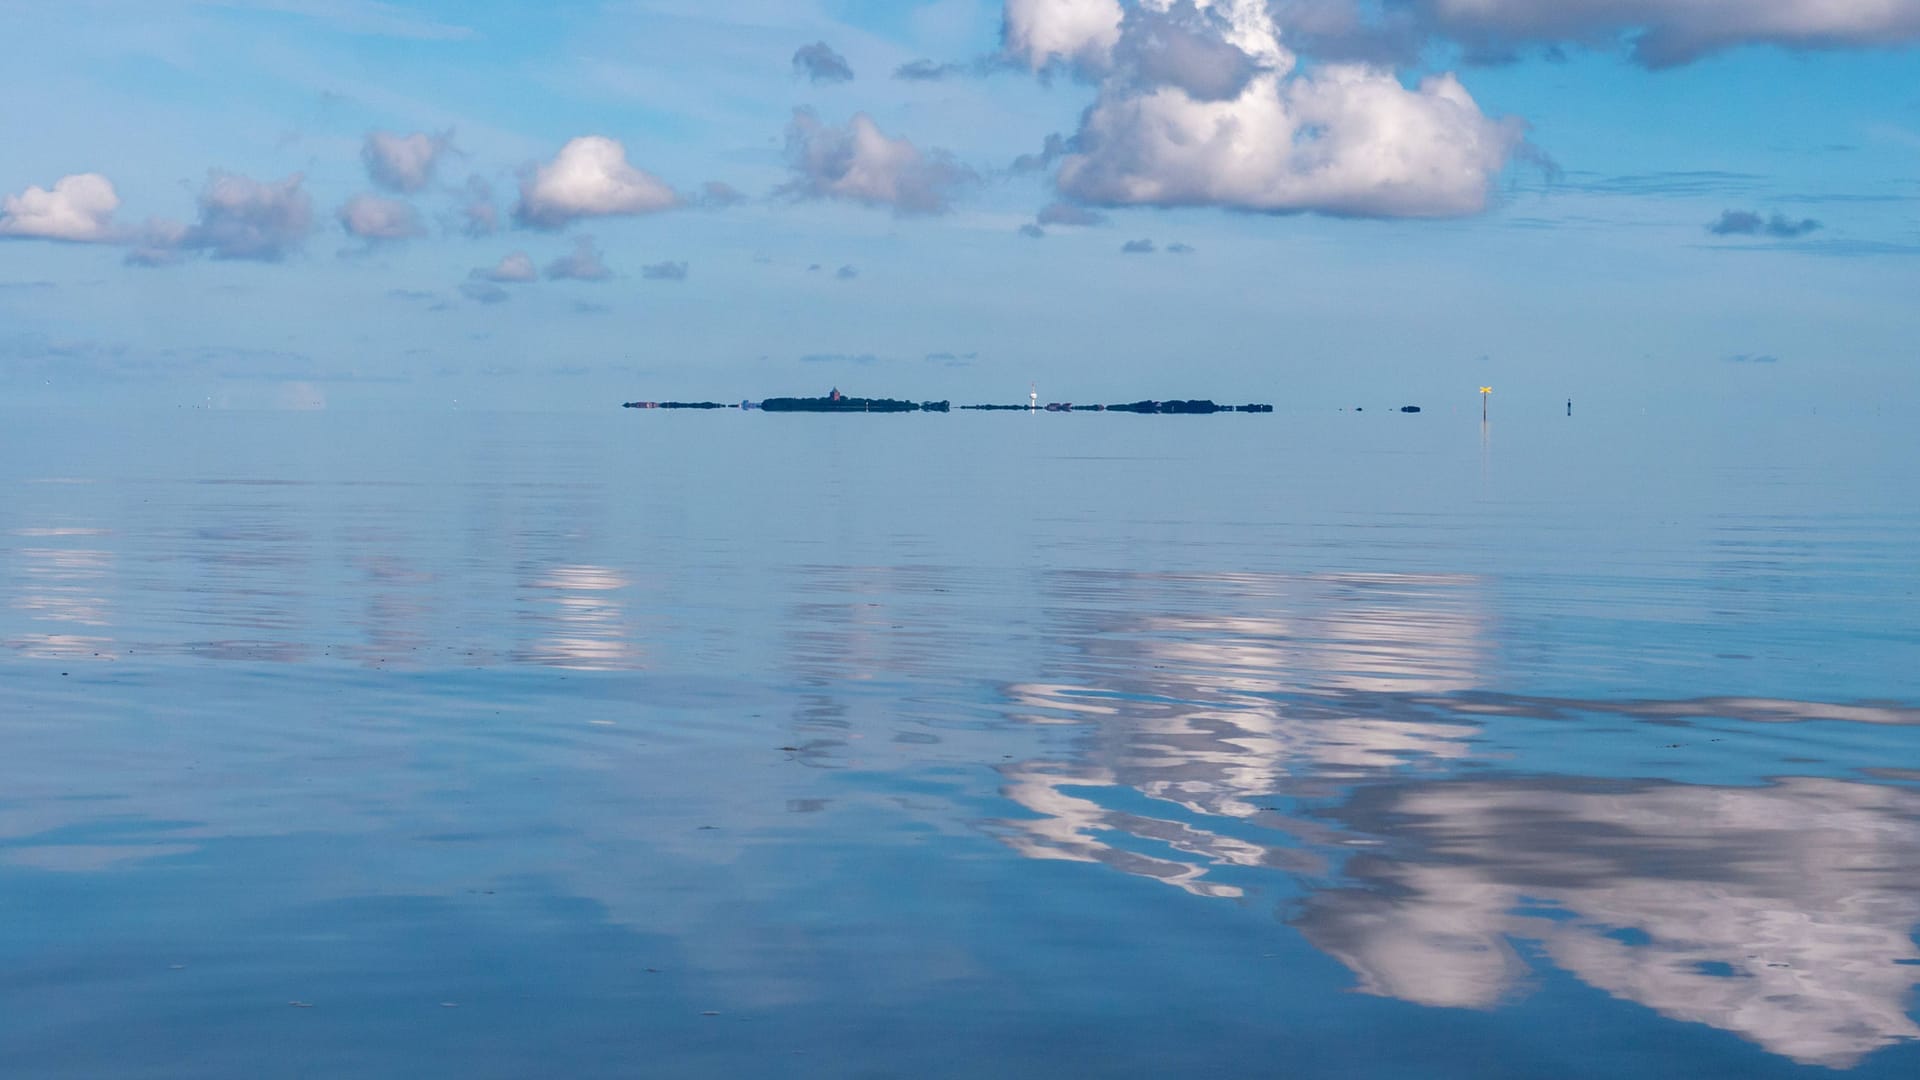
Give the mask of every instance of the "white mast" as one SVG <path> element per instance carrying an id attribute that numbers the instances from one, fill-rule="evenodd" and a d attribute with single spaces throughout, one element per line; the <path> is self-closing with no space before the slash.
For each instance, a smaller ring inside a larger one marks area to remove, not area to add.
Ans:
<path id="1" fill-rule="evenodd" d="M 1030 411 L 1037 411 L 1038 407 L 1037 400 L 1037 383 L 1030 383 Z"/>

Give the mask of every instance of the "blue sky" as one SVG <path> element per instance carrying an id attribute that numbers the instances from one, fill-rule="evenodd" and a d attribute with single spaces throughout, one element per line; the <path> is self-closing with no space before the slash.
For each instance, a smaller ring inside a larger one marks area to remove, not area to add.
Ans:
<path id="1" fill-rule="evenodd" d="M 0 155 L 0 386 L 13 404 L 375 408 L 596 407 L 634 397 L 754 397 L 842 388 L 905 396 L 1017 401 L 1036 380 L 1044 397 L 1090 401 L 1181 394 L 1321 405 L 1431 402 L 1490 381 L 1512 400 L 1630 405 L 1708 400 L 1838 408 L 1920 390 L 1912 328 L 1920 258 L 1920 0 L 935 0 L 928 2 L 385 3 L 378 0 L 270 0 L 1 3 L 0 82 L 9 120 Z"/>

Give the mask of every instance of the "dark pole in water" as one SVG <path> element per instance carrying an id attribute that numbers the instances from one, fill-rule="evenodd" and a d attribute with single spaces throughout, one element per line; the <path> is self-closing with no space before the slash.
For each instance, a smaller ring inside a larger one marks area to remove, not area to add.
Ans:
<path id="1" fill-rule="evenodd" d="M 1570 397 L 1567 401 L 1567 416 L 1571 417 L 1572 413 L 1572 402 Z"/>
<path id="2" fill-rule="evenodd" d="M 1483 410 L 1483 425 L 1487 420 L 1487 399 L 1492 391 L 1491 386 L 1481 386 L 1480 391 L 1482 396 Z"/>

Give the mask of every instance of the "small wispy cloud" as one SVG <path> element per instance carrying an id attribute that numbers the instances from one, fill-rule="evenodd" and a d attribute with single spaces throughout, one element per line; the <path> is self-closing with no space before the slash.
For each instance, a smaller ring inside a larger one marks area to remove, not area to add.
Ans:
<path id="1" fill-rule="evenodd" d="M 686 261 L 674 261 L 669 260 L 642 266 L 641 277 L 646 280 L 679 282 L 688 279 L 690 267 Z"/>
<path id="2" fill-rule="evenodd" d="M 736 205 L 746 200 L 747 196 L 732 185 L 719 180 L 710 180 L 703 183 L 700 191 L 694 200 L 698 206 L 710 209 L 721 209 Z"/>
<path id="3" fill-rule="evenodd" d="M 545 276 L 550 280 L 605 281 L 612 277 L 612 272 L 605 263 L 601 253 L 590 236 L 576 237 L 572 251 L 549 263 L 545 270 Z"/>
<path id="4" fill-rule="evenodd" d="M 1597 176 L 1591 173 L 1567 172 L 1558 183 L 1571 190 L 1595 194 L 1642 196 L 1694 196 L 1751 194 L 1764 186 L 1766 178 L 1758 174 L 1719 170 L 1670 170 L 1664 171 L 1606 176 Z"/>
<path id="5" fill-rule="evenodd" d="M 402 135 L 375 130 L 366 136 L 362 149 L 362 160 L 372 182 L 390 191 L 408 194 L 421 191 L 431 184 L 437 167 L 453 150 L 450 135 L 418 133 Z"/>
<path id="6" fill-rule="evenodd" d="M 461 232 L 472 238 L 484 237 L 498 230 L 499 224 L 499 212 L 495 204 L 492 185 L 480 175 L 469 176 L 464 188 L 463 204 L 458 212 Z"/>
<path id="7" fill-rule="evenodd" d="M 822 40 L 798 48 L 791 59 L 795 73 L 815 84 L 830 84 L 851 81 L 855 76 L 847 60 Z"/>
<path id="8" fill-rule="evenodd" d="M 364 193 L 351 197 L 338 211 L 338 219 L 344 231 L 349 235 L 372 243 L 393 242 L 423 235 L 425 231 L 414 208 L 405 201 Z"/>
<path id="9" fill-rule="evenodd" d="M 962 73 L 964 69 L 961 65 L 950 63 L 942 63 L 923 58 L 904 63 L 895 68 L 892 77 L 897 80 L 908 81 L 939 81 Z"/>
<path id="10" fill-rule="evenodd" d="M 1094 226 L 1104 223 L 1107 219 L 1106 215 L 1074 204 L 1057 201 L 1043 207 L 1036 213 L 1035 222 L 1041 225 L 1084 226 Z"/>
<path id="11" fill-rule="evenodd" d="M 918 58 L 898 65 L 892 73 L 892 79 L 908 82 L 934 82 L 957 78 L 984 78 L 995 74 L 1020 70 L 1021 64 L 1002 54 L 996 53 L 976 57 L 966 61 L 938 61 L 928 58 Z"/>
<path id="12" fill-rule="evenodd" d="M 495 266 L 474 268 L 469 275 L 470 279 L 494 283 L 528 283 L 536 280 L 538 275 L 532 258 L 523 251 L 515 251 L 503 257 Z"/>
<path id="13" fill-rule="evenodd" d="M 483 304 L 492 305 L 507 301 L 510 297 L 508 291 L 499 285 L 487 280 L 472 280 L 461 284 L 460 291 L 467 298 Z"/>
<path id="14" fill-rule="evenodd" d="M 1777 212 L 1768 217 L 1752 211 L 1727 209 L 1717 219 L 1706 226 L 1707 232 L 1719 236 L 1766 236 L 1779 239 L 1797 238 L 1822 228 L 1822 223 L 1812 218 L 1791 219 Z"/>

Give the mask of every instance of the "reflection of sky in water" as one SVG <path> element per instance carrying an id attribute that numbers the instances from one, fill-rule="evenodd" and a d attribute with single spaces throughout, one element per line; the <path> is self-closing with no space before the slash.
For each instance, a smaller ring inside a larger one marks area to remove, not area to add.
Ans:
<path id="1" fill-rule="evenodd" d="M 583 1025 L 554 1060 L 643 1022 L 725 1006 L 765 1010 L 716 1036 L 648 1029 L 679 1072 L 741 1075 L 738 1043 L 785 1056 L 819 1030 L 811 1071 L 931 1074 L 957 1050 L 1033 1045 L 1066 1030 L 1122 1073 L 1164 1053 L 1158 1075 L 1204 1074 L 1275 1057 L 1272 1032 L 1307 1041 L 1302 1062 L 1391 1051 L 1353 1076 L 1478 1075 L 1491 1060 L 1427 1051 L 1446 1031 L 1508 1049 L 1538 1030 L 1592 1031 L 1623 1046 L 1707 1046 L 1666 1076 L 1822 1065 L 1897 1076 L 1910 1063 L 1920 901 L 1913 626 L 1886 603 L 1915 585 L 1909 524 L 1854 472 L 1815 494 L 1857 514 L 1734 504 L 1710 484 L 1688 502 L 1588 469 L 1566 449 L 1519 482 L 1497 442 L 1481 474 L 1476 440 L 1384 455 L 1351 436 L 1365 480 L 1274 467 L 1285 428 L 1056 425 L 847 427 L 622 416 L 598 426 L 523 420 L 425 435 L 343 417 L 279 419 L 249 440 L 191 434 L 134 464 L 74 437 L 36 466 L 33 446 L 0 460 L 0 895 L 31 916 L 0 932 L 0 1043 L 32 1026 L 66 1049 L 200 1031 L 211 1001 L 240 1028 L 307 977 L 285 950 L 313 940 L 354 959 L 311 1015 L 343 1047 L 401 1015 L 385 1053 L 464 1054 L 378 994 L 417 992 L 436 1011 L 449 955 L 481 956 L 512 1008 Z M 143 980 L 183 958 L 213 981 L 176 997 Z M 1777 497 L 1759 473 L 1727 481 L 1750 503 Z M 909 1068 L 907 1043 L 944 1057 Z M 1550 1054 L 1514 1067 L 1566 1073 Z"/>
<path id="2" fill-rule="evenodd" d="M 1913 934 L 1920 921 L 1920 792 L 1829 780 L 1791 779 L 1756 789 L 1659 784 L 1589 785 L 1565 781 L 1453 781 L 1367 789 L 1333 813 L 1342 823 L 1390 842 L 1381 855 L 1359 857 L 1346 867 L 1354 886 L 1316 893 L 1297 922 L 1310 939 L 1355 969 L 1366 991 L 1430 1005 L 1488 1007 L 1510 996 L 1528 978 L 1513 941 L 1537 940 L 1552 963 L 1596 987 L 1669 1016 L 1729 1030 L 1797 1061 L 1845 1068 L 1879 1046 L 1920 1035 L 1906 1011 L 1920 971 Z"/>
<path id="3" fill-rule="evenodd" d="M 1181 579 L 1112 575 L 1074 580 L 1067 600 L 1047 604 L 1061 649 L 1048 675 L 1080 679 L 1007 686 L 1007 707 L 1026 722 L 1077 729 L 1072 757 L 1002 766 L 1003 795 L 1028 813 L 989 825 L 1011 848 L 1030 858 L 1098 863 L 1209 898 L 1246 897 L 1249 867 L 1277 870 L 1311 886 L 1297 924 L 1310 940 L 1353 969 L 1368 992 L 1433 1006 L 1495 1007 L 1531 980 L 1517 940 L 1538 940 L 1547 960 L 1592 986 L 1675 1018 L 1729 1030 L 1793 1060 L 1846 1068 L 1876 1048 L 1920 1034 L 1906 1011 L 1920 963 L 1920 799 L 1903 789 L 1824 779 L 1789 779 L 1759 787 L 1480 780 L 1432 775 L 1484 756 L 1485 718 L 1598 712 L 1651 724 L 1701 719 L 1916 725 L 1920 709 L 1747 698 L 1606 702 L 1523 699 L 1475 692 L 1493 647 L 1475 601 L 1484 584 L 1462 578 Z M 1285 798 L 1340 796 L 1332 783 L 1361 785 L 1329 810 L 1277 815 Z M 1188 617 L 1168 608 L 1235 612 Z"/>
<path id="4" fill-rule="evenodd" d="M 102 485 L 33 485 L 62 495 L 48 500 L 43 520 L 18 504 L 0 550 L 0 589 L 4 589 L 0 642 L 27 656 L 79 659 L 174 655 L 241 663 L 344 662 L 383 667 L 481 666 L 498 662 L 577 670 L 632 669 L 642 657 L 623 598 L 632 581 L 628 572 L 581 559 L 589 545 L 582 526 L 594 511 L 580 491 L 568 486 L 483 485 L 457 494 L 467 518 L 422 516 L 446 494 L 402 481 L 375 483 L 203 478 L 141 484 L 163 495 L 141 498 L 134 509 L 108 498 L 92 506 L 95 518 L 115 520 L 116 528 L 61 523 L 84 517 L 89 504 L 69 494 Z"/>
<path id="5" fill-rule="evenodd" d="M 615 670 L 639 666 L 639 653 L 630 640 L 624 610 L 617 595 L 631 583 L 612 568 L 586 565 L 548 566 L 527 586 L 538 599 L 531 620 L 543 635 L 519 657 L 526 662 L 553 667 L 580 670 Z"/>
<path id="6" fill-rule="evenodd" d="M 81 548 L 21 547 L 14 549 L 16 587 L 8 605 L 28 621 L 6 643 L 27 656 L 47 658 L 77 658 L 112 655 L 113 641 L 104 631 L 112 622 L 107 592 L 113 575 L 114 557 L 110 551 Z M 13 535 L 43 541 L 97 537 L 101 531 L 67 526 L 13 529 Z"/>
<path id="7" fill-rule="evenodd" d="M 1036 723 L 1084 722 L 1090 729 L 1073 765 L 1043 762 L 1009 770 L 1008 797 L 1040 817 L 999 823 L 1010 844 L 1034 856 L 1108 862 L 1198 891 L 1237 896 L 1240 889 L 1205 881 L 1206 864 L 1258 865 L 1271 859 L 1243 841 L 1218 835 L 1201 824 L 1209 815 L 1252 819 L 1270 797 L 1301 780 L 1362 776 L 1419 761 L 1464 759 L 1471 752 L 1472 725 L 1357 714 L 1344 707 L 1342 692 L 1444 693 L 1470 688 L 1488 650 L 1471 578 L 1384 575 L 1291 577 L 1239 575 L 1212 578 L 1106 574 L 1047 579 L 1041 595 L 1059 650 L 1049 673 L 1083 681 L 1014 684 L 1005 693 L 1017 716 Z M 1071 790 L 1123 785 L 1192 817 L 1162 820 L 1100 807 Z M 1149 837 L 1198 862 L 1151 859 L 1101 836 Z"/>

